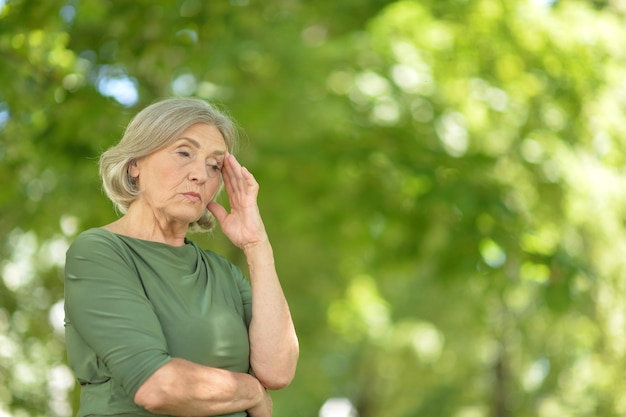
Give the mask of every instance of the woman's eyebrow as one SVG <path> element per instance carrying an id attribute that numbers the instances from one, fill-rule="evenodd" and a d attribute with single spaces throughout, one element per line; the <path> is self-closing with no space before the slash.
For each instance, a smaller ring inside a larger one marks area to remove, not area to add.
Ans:
<path id="1" fill-rule="evenodd" d="M 200 148 L 200 146 L 199 142 L 194 139 L 187 137 L 180 137 L 177 141 L 177 142 L 181 141 L 185 141 L 191 143 L 194 147 L 199 148 Z"/>
<path id="2" fill-rule="evenodd" d="M 188 142 L 196 148 L 200 150 L 201 146 L 199 142 L 192 138 L 186 137 L 182 137 L 177 140 L 179 141 L 184 141 Z M 212 152 L 212 154 L 217 156 L 221 156 L 225 155 L 226 152 L 222 150 L 218 149 Z"/>

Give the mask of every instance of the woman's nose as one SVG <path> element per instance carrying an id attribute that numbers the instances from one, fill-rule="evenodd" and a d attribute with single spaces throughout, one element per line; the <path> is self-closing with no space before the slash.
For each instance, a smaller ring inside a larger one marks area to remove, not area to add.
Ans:
<path id="1" fill-rule="evenodd" d="M 208 180 L 209 176 L 208 170 L 209 168 L 205 163 L 194 163 L 189 175 L 190 180 L 197 183 L 202 184 Z"/>

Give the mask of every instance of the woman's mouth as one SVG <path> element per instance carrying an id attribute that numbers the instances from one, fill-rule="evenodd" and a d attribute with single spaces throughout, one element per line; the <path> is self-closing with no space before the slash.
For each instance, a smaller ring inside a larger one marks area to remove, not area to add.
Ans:
<path id="1" fill-rule="evenodd" d="M 191 192 L 183 193 L 183 195 L 189 200 L 193 202 L 199 202 L 201 201 L 201 197 L 199 193 Z"/>

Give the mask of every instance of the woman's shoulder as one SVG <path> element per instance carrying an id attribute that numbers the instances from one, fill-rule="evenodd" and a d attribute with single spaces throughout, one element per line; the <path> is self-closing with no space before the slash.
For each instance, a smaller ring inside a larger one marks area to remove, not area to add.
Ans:
<path id="1" fill-rule="evenodd" d="M 85 230 L 78 235 L 74 240 L 74 244 L 78 243 L 97 242 L 113 242 L 120 241 L 116 234 L 105 229 L 97 227 L 98 228 L 92 228 Z"/>
<path id="2" fill-rule="evenodd" d="M 85 252 L 90 253 L 95 251 L 100 252 L 109 250 L 118 251 L 123 247 L 122 243 L 119 237 L 113 233 L 101 228 L 91 228 L 82 232 L 74 239 L 69 248 L 68 252 L 72 253 L 81 253 Z"/>
<path id="3" fill-rule="evenodd" d="M 119 236 L 100 228 L 94 228 L 83 231 L 76 237 L 67 250 L 66 255 L 66 268 L 73 268 L 82 265 L 90 264 L 91 268 L 93 263 L 99 263 L 110 269 L 114 269 L 118 266 L 123 264 L 130 265 L 134 264 L 134 254 L 124 245 Z"/>

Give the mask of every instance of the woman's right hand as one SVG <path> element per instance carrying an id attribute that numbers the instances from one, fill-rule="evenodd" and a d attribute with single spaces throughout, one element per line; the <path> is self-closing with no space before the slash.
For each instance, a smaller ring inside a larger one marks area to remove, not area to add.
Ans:
<path id="1" fill-rule="evenodd" d="M 273 410 L 273 403 L 268 391 L 264 390 L 264 395 L 261 402 L 255 406 L 247 410 L 248 416 L 251 417 L 271 417 Z"/>

